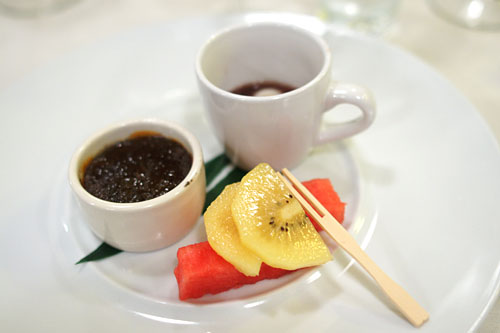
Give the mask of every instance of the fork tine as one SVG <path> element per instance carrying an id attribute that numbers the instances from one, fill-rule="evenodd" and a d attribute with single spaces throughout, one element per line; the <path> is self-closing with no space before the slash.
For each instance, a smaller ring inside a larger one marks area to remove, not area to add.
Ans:
<path id="1" fill-rule="evenodd" d="M 288 188 L 292 193 L 293 196 L 297 199 L 304 209 L 309 215 L 313 217 L 314 220 L 318 221 L 322 218 L 321 217 L 315 209 L 310 205 L 308 201 L 304 199 L 302 195 L 298 192 L 290 182 L 289 180 L 285 178 L 280 172 L 277 173 L 281 180 L 285 183 Z"/>
<path id="2" fill-rule="evenodd" d="M 287 177 L 290 181 L 296 188 L 299 193 L 304 197 L 319 214 L 321 216 L 328 216 L 332 218 L 336 221 L 336 220 L 321 203 L 317 200 L 301 182 L 297 180 L 293 174 L 286 168 L 282 170 L 283 175 Z"/>

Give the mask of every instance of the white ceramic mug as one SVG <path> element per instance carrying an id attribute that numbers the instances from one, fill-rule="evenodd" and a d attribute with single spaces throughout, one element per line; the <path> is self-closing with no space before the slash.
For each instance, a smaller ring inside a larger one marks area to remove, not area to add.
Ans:
<path id="1" fill-rule="evenodd" d="M 229 28 L 211 37 L 201 49 L 196 60 L 196 73 L 203 102 L 218 139 L 223 144 L 227 154 L 235 164 L 245 169 L 250 169 L 261 162 L 267 162 L 278 170 L 286 167 L 291 168 L 299 164 L 307 155 L 311 147 L 351 136 L 364 130 L 373 122 L 375 114 L 375 104 L 370 92 L 365 88 L 355 85 L 331 81 L 331 54 L 329 48 L 321 37 L 295 26 L 278 23 L 256 23 Z M 251 82 L 275 81 L 296 87 L 294 90 L 276 95 L 260 97 L 239 95 L 230 91 Z M 356 105 L 361 111 L 361 116 L 353 120 L 320 129 L 323 113 L 342 103 Z"/>

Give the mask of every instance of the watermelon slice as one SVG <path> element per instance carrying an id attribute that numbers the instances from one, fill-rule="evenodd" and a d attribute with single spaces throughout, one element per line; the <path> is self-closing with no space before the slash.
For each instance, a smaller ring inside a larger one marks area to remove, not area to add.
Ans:
<path id="1" fill-rule="evenodd" d="M 302 183 L 330 213 L 338 222 L 342 223 L 344 219 L 345 204 L 340 199 L 338 195 L 335 191 L 329 179 L 324 178 L 320 179 L 313 179 Z M 316 230 L 320 231 L 323 229 L 308 215 Z"/>
<path id="2" fill-rule="evenodd" d="M 184 300 L 192 298 L 198 298 L 206 294 L 214 294 L 240 287 L 246 284 L 252 284 L 265 279 L 274 279 L 293 272 L 292 271 L 274 268 L 262 263 L 259 275 L 252 277 L 246 276 L 235 269 L 234 266 L 227 262 L 212 249 L 207 241 L 179 248 L 177 253 L 178 265 L 174 271 L 175 276 L 177 280 L 179 291 L 179 299 Z"/>

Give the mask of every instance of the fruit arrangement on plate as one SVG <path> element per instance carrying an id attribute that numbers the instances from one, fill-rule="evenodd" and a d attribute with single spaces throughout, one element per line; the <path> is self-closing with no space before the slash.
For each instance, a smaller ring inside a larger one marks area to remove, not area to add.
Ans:
<path id="1" fill-rule="evenodd" d="M 318 232 L 320 227 L 313 224 L 297 200 L 291 193 L 275 171 L 267 163 L 261 163 L 244 176 L 240 182 L 226 186 L 220 195 L 213 201 L 204 214 L 204 221 L 208 241 L 183 247 L 177 251 L 178 265 L 174 271 L 179 289 L 179 298 L 183 300 L 200 297 L 206 294 L 214 294 L 266 279 L 278 278 L 299 269 L 320 265 L 332 260 L 331 253 Z M 311 192 L 339 222 L 343 222 L 344 206 L 328 179 L 314 179 L 303 183 Z"/>

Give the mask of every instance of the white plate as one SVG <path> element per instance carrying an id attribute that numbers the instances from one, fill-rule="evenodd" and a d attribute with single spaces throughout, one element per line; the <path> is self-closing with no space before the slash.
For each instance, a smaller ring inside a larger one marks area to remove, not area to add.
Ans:
<path id="1" fill-rule="evenodd" d="M 363 84 L 372 89 L 378 102 L 379 114 L 372 128 L 350 140 L 316 149 L 304 164 L 294 171 L 300 178 L 329 177 L 348 206 L 346 225 L 376 262 L 411 293 L 431 314 L 431 320 L 421 328 L 421 332 L 455 332 L 471 330 L 476 328 L 498 294 L 500 275 L 500 225 L 497 220 L 500 215 L 500 154 L 493 138 L 476 111 L 460 94 L 430 68 L 410 55 L 380 41 L 354 36 L 336 36 L 314 18 L 292 15 L 252 15 L 193 19 L 134 30 L 67 56 L 0 92 L 2 175 L 1 197 L 0 270 L 2 331 L 89 331 L 96 330 L 164 332 L 175 328 L 190 331 L 274 331 L 281 328 L 290 331 L 413 331 L 412 327 L 398 315 L 369 277 L 340 251 L 335 251 L 335 260 L 320 268 L 188 303 L 178 301 L 172 271 L 176 263 L 175 252 L 179 246 L 205 239 L 202 221 L 190 235 L 171 248 L 147 254 L 121 254 L 100 262 L 75 266 L 75 262 L 99 244 L 80 218 L 66 181 L 67 164 L 73 151 L 88 135 L 110 123 L 125 119 L 152 116 L 178 121 L 189 128 L 201 139 L 206 158 L 210 158 L 221 151 L 203 115 L 194 80 L 193 63 L 198 46 L 214 31 L 236 22 L 269 19 L 292 21 L 324 35 L 333 51 L 333 75 L 335 79 Z"/>

